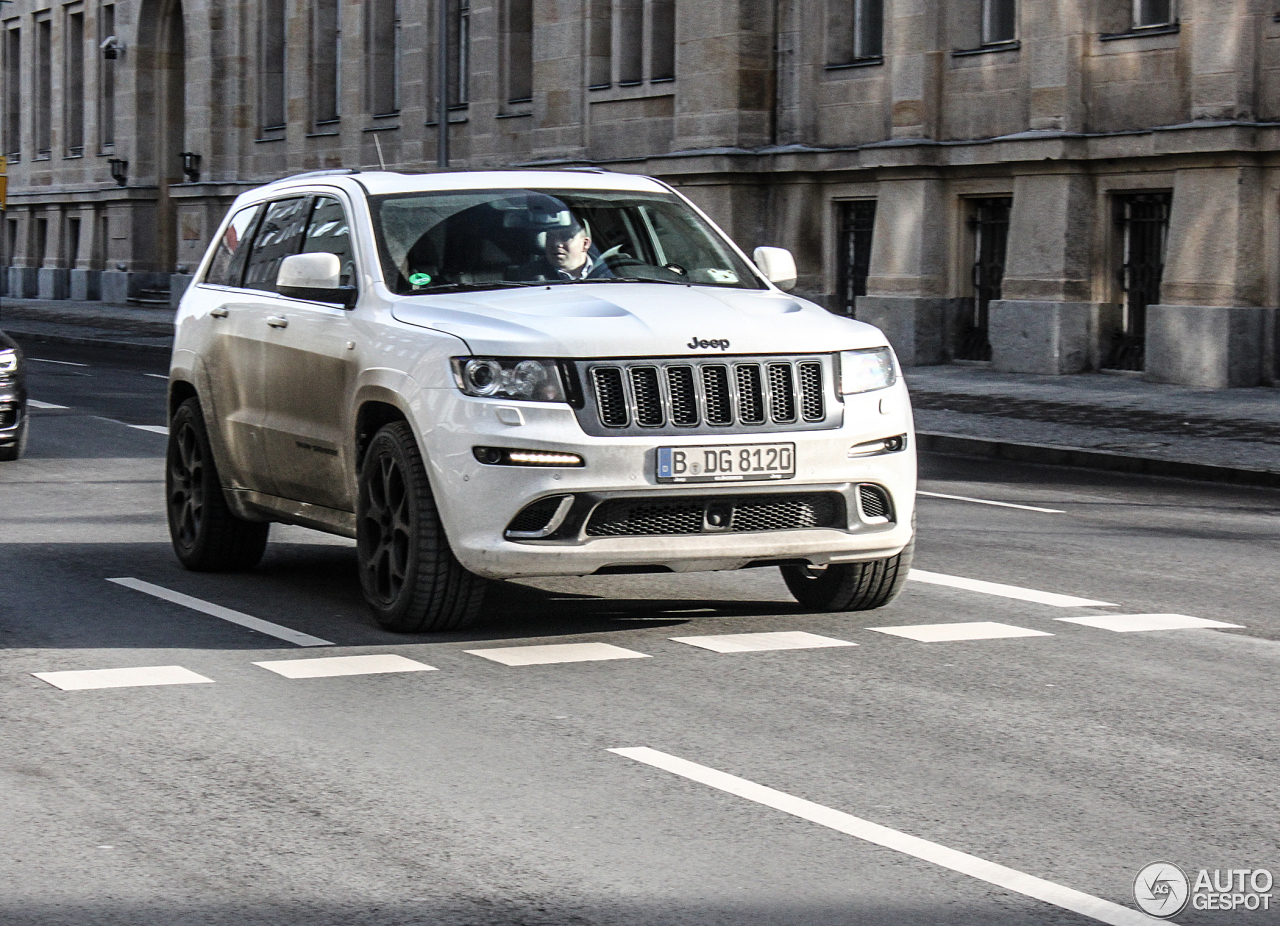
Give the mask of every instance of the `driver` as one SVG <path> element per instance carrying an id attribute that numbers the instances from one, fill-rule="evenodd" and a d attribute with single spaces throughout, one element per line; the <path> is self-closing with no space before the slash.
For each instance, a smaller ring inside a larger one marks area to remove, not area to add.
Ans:
<path id="1" fill-rule="evenodd" d="M 613 277 L 612 273 L 602 261 L 593 260 L 590 254 L 591 240 L 584 226 L 571 216 L 567 225 L 545 231 L 544 255 L 559 279 L 569 281 Z"/>

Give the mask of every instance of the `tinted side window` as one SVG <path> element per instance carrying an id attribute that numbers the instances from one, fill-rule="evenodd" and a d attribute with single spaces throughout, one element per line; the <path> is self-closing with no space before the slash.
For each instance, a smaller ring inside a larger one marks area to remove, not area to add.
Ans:
<path id="1" fill-rule="evenodd" d="M 239 287 L 245 259 L 248 252 L 247 237 L 251 234 L 253 223 L 259 212 L 260 206 L 254 205 L 241 210 L 235 214 L 223 235 L 205 276 L 204 282 L 212 284 Z"/>
<path id="2" fill-rule="evenodd" d="M 253 243 L 243 284 L 246 288 L 276 293 L 276 279 L 280 263 L 284 257 L 299 253 L 308 215 L 307 205 L 309 201 L 306 197 L 269 203 Z"/>
<path id="3" fill-rule="evenodd" d="M 341 285 L 352 285 L 356 278 L 355 265 L 348 223 L 342 204 L 335 198 L 327 196 L 316 197 L 302 250 L 303 253 L 327 252 L 337 255 L 341 262 Z"/>

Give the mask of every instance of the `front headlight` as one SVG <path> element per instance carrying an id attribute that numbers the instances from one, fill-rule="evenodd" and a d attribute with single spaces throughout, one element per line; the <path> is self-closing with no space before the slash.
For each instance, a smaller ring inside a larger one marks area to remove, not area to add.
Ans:
<path id="1" fill-rule="evenodd" d="M 16 371 L 18 362 L 17 353 L 13 348 L 0 350 L 0 381 L 9 381 Z"/>
<path id="2" fill-rule="evenodd" d="M 471 396 L 547 402 L 567 402 L 568 398 L 559 364 L 549 359 L 454 357 L 452 361 L 455 383 L 464 394 Z"/>
<path id="3" fill-rule="evenodd" d="M 892 351 L 888 346 L 875 349 L 839 352 L 841 394 L 846 395 L 865 392 L 886 388 L 893 385 L 897 379 L 897 372 Z"/>

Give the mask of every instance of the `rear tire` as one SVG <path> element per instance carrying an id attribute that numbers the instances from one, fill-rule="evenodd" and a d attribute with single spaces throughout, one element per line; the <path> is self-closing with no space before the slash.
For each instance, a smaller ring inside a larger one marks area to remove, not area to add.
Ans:
<path id="1" fill-rule="evenodd" d="M 779 568 L 791 593 L 801 605 L 810 610 L 828 612 L 842 612 L 872 610 L 885 606 L 896 597 L 905 583 L 913 557 L 915 536 L 899 554 L 883 559 L 854 563 L 831 564 L 823 567 L 801 566 L 783 566 Z"/>
<path id="2" fill-rule="evenodd" d="M 431 632 L 461 629 L 475 621 L 483 604 L 487 581 L 467 571 L 457 560 L 450 548 L 431 492 L 424 463 L 408 423 L 399 420 L 385 426 L 373 437 L 361 466 L 357 504 L 357 543 L 360 578 L 365 597 L 378 622 L 387 629 L 402 632 Z"/>
<path id="3" fill-rule="evenodd" d="M 252 569 L 260 562 L 264 554 L 270 527 L 269 522 L 248 521 L 235 515 L 226 503 L 214 461 L 199 400 L 191 397 L 181 404 L 171 420 L 166 463 L 166 507 L 171 538 L 176 556 L 186 568 L 195 571 L 227 571 Z"/>

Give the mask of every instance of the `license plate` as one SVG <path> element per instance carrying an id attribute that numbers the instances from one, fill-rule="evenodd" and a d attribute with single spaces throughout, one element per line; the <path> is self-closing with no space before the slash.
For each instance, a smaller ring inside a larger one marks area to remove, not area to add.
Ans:
<path id="1" fill-rule="evenodd" d="M 795 445 L 791 443 L 771 444 L 719 445 L 671 447 L 659 447 L 657 451 L 657 481 L 662 482 L 729 482 L 755 480 L 775 480 L 792 478 L 795 474 Z"/>

